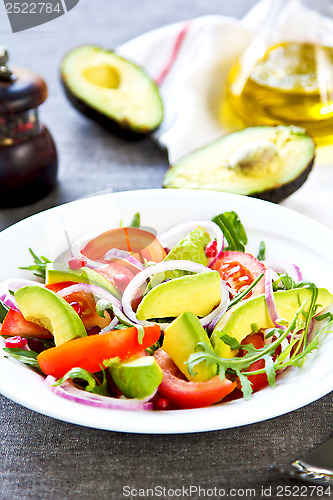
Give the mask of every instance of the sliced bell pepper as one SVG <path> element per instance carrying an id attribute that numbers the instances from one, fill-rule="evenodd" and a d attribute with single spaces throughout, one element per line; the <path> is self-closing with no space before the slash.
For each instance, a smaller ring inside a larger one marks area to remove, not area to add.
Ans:
<path id="1" fill-rule="evenodd" d="M 122 360 L 129 358 L 141 352 L 156 342 L 160 336 L 160 327 L 156 325 L 144 327 L 144 335 L 141 345 L 138 340 L 138 330 L 134 327 L 123 329 L 114 330 L 108 333 L 93 335 L 72 340 L 46 350 L 40 353 L 37 358 L 38 363 L 44 374 L 53 376 L 56 378 L 61 378 L 71 369 L 75 367 L 83 368 L 92 373 L 100 371 L 104 361 L 114 357 L 118 357 Z"/>
<path id="2" fill-rule="evenodd" d="M 215 376 L 206 382 L 194 382 L 186 380 L 175 364 L 167 353 L 159 348 L 154 355 L 163 372 L 163 379 L 157 392 L 168 399 L 176 407 L 182 409 L 205 407 L 210 406 L 220 401 L 235 389 L 236 384 L 225 377 L 222 381 L 219 375 Z"/>

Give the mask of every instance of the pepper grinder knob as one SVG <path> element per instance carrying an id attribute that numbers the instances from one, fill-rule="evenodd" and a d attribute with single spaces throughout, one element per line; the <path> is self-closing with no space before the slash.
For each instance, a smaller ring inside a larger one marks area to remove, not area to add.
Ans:
<path id="1" fill-rule="evenodd" d="M 8 59 L 8 53 L 6 49 L 4 48 L 0 48 L 0 80 L 5 81 L 12 81 L 15 79 L 13 74 L 12 72 L 7 65 Z"/>

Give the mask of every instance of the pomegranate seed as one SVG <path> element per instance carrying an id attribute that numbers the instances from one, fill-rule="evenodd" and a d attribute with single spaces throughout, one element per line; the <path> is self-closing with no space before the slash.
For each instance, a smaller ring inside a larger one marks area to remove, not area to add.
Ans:
<path id="1" fill-rule="evenodd" d="M 80 303 L 76 302 L 71 302 L 70 304 L 78 315 L 80 316 L 82 312 L 82 307 Z"/>
<path id="2" fill-rule="evenodd" d="M 26 346 L 27 344 L 27 339 L 20 336 L 16 336 L 8 338 L 7 338 L 5 342 L 5 346 L 8 348 L 22 348 Z"/>
<path id="3" fill-rule="evenodd" d="M 86 330 L 87 331 L 87 335 L 89 335 L 100 334 L 98 333 L 102 330 L 101 329 L 98 325 L 94 326 Z"/>
<path id="4" fill-rule="evenodd" d="M 212 258 L 216 257 L 217 255 L 217 241 L 215 240 L 211 240 L 207 245 L 205 248 L 205 253 L 207 257 Z"/>
<path id="5" fill-rule="evenodd" d="M 87 259 L 84 257 L 77 258 L 73 257 L 72 258 L 68 260 L 68 264 L 70 268 L 70 269 L 75 270 L 79 269 L 83 267 L 87 264 Z"/>
<path id="6" fill-rule="evenodd" d="M 157 410 L 166 410 L 170 409 L 170 401 L 166 398 L 158 395 L 154 400 L 153 402 L 154 404 L 154 409 Z"/>
<path id="7" fill-rule="evenodd" d="M 28 341 L 29 348 L 33 351 L 39 353 L 47 349 L 47 348 L 42 341 L 37 338 L 30 338 Z"/>

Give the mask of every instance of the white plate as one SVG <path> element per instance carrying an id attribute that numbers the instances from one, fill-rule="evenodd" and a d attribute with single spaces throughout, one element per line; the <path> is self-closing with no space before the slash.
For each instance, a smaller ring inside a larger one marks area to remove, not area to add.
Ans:
<path id="1" fill-rule="evenodd" d="M 29 246 L 39 255 L 45 255 L 52 259 L 67 249 L 64 228 L 72 241 L 119 225 L 120 218 L 127 225 L 136 211 L 140 211 L 142 224 L 161 231 L 178 222 L 192 219 L 209 218 L 223 211 L 236 211 L 244 224 L 249 238 L 248 250 L 256 255 L 261 239 L 267 244 L 267 258 L 281 258 L 297 263 L 304 272 L 304 277 L 313 281 L 318 285 L 333 290 L 333 232 L 306 217 L 279 206 L 250 198 L 214 192 L 183 190 L 143 190 L 110 194 L 79 200 L 41 213 L 20 222 L 0 233 L 0 280 L 15 276 L 31 277 L 30 273 L 18 270 L 18 266 L 27 265 L 30 260 L 28 250 Z M 333 335 L 327 335 L 318 351 L 313 354 L 304 368 L 292 370 L 281 378 L 274 389 L 268 388 L 256 393 L 249 402 L 239 400 L 202 409 L 161 412 L 136 412 L 90 408 L 57 397 L 44 386 L 42 377 L 15 361 L 0 356 L 0 391 L 3 395 L 24 406 L 40 413 L 65 421 L 90 427 L 115 431 L 143 433 L 185 433 L 223 429 L 254 423 L 284 414 L 314 401 L 333 390 Z"/>

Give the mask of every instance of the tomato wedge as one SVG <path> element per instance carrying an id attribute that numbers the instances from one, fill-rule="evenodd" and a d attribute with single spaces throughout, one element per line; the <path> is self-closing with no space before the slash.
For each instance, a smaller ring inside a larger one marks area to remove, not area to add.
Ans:
<path id="1" fill-rule="evenodd" d="M 226 378 L 221 380 L 219 374 L 206 382 L 193 382 L 186 380 L 175 364 L 167 353 L 159 348 L 154 355 L 163 372 L 163 379 L 157 392 L 168 399 L 176 407 L 182 409 L 186 409 L 204 407 L 210 406 L 220 401 L 235 389 L 236 383 L 231 381 Z"/>
<path id="2" fill-rule="evenodd" d="M 268 381 L 266 373 L 261 374 L 251 375 L 247 377 L 252 386 L 252 390 L 255 392 L 267 386 L 268 385 Z M 253 344 L 254 347 L 258 349 L 262 348 L 264 346 L 264 342 L 263 337 L 259 334 L 251 334 L 246 337 L 241 343 L 243 345 L 249 344 Z M 260 359 L 250 365 L 245 371 L 250 372 L 260 370 L 265 367 L 265 360 Z"/>
<path id="3" fill-rule="evenodd" d="M 166 255 L 166 252 L 153 233 L 138 228 L 128 227 L 123 227 L 109 230 L 105 232 L 88 242 L 82 250 L 82 254 L 93 260 L 103 260 L 107 251 L 113 248 L 130 252 L 137 260 L 144 264 L 145 260 L 156 262 L 162 262 Z"/>
<path id="4" fill-rule="evenodd" d="M 157 324 L 143 328 L 145 333 L 141 345 L 138 341 L 138 330 L 134 327 L 116 330 L 107 333 L 78 338 L 67 342 L 56 347 L 53 347 L 42 352 L 38 355 L 37 360 L 40 367 L 44 374 L 53 376 L 56 378 L 61 378 L 71 369 L 75 367 L 81 367 L 92 373 L 100 371 L 104 361 L 114 357 L 118 357 L 122 360 L 130 357 L 141 352 L 156 342 L 160 336 L 160 328 Z"/>
<path id="5" fill-rule="evenodd" d="M 95 299 L 93 295 L 84 291 L 78 291 L 64 297 L 64 298 L 69 304 L 74 303 L 79 305 L 78 313 L 87 330 L 96 326 L 102 329 L 106 327 L 110 322 L 110 315 L 105 311 L 105 318 L 101 318 L 96 311 L 96 303 Z M 77 283 L 69 282 L 58 282 L 60 283 L 48 284 L 44 286 L 52 291 L 57 292 L 72 285 L 77 285 Z"/>
<path id="6" fill-rule="evenodd" d="M 217 270 L 224 281 L 229 284 L 232 290 L 237 293 L 248 287 L 258 276 L 266 271 L 265 265 L 251 254 L 235 251 L 224 251 L 219 257 L 212 267 L 212 269 Z M 265 281 L 263 277 L 248 294 L 246 298 L 264 293 L 265 289 Z"/>
<path id="7" fill-rule="evenodd" d="M 38 338 L 54 338 L 51 332 L 37 324 L 26 320 L 21 313 L 10 309 L 7 314 L 4 320 L 0 331 L 0 335 L 7 336 L 19 336 L 27 338 L 33 337 Z"/>

